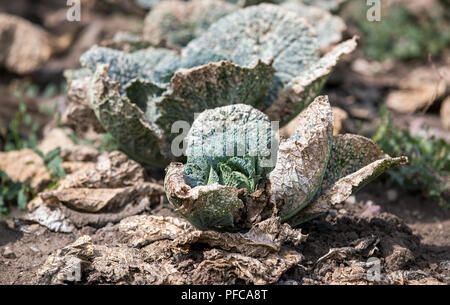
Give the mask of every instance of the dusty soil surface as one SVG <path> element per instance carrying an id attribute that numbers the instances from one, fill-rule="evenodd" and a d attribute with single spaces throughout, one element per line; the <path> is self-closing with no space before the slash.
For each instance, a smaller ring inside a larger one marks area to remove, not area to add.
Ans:
<path id="1" fill-rule="evenodd" d="M 367 263 L 374 258 L 379 259 L 380 277 L 375 283 L 420 284 L 450 284 L 450 213 L 443 210 L 431 202 L 427 202 L 419 195 L 402 193 L 379 182 L 332 209 L 329 213 L 302 225 L 302 232 L 309 235 L 307 240 L 294 249 L 303 255 L 301 262 L 284 273 L 277 284 L 367 284 Z M 82 235 L 90 235 L 94 244 L 98 245 L 113 246 L 121 242 L 118 225 L 108 225 L 100 229 L 88 227 L 70 234 L 56 233 L 38 225 L 23 225 L 23 222 L 14 217 L 0 221 L 0 284 L 31 284 L 35 274 L 51 253 L 73 242 Z M 168 205 L 164 204 L 153 209 L 151 214 L 167 216 L 175 216 Z"/>
<path id="2" fill-rule="evenodd" d="M 325 216 L 306 224 L 302 227 L 305 234 L 309 234 L 308 239 L 302 250 L 306 260 L 313 264 L 313 268 L 305 270 L 301 283 L 305 284 L 334 283 L 340 284 L 362 282 L 366 274 L 358 274 L 358 266 L 349 258 L 328 260 L 314 265 L 315 262 L 332 248 L 346 247 L 353 244 L 359 239 L 372 236 L 379 242 L 374 252 L 369 255 L 380 259 L 381 269 L 381 279 L 389 280 L 399 284 L 406 282 L 410 284 L 431 284 L 444 283 L 449 284 L 450 248 L 450 220 L 448 211 L 444 211 L 438 206 L 418 195 L 402 193 L 394 189 L 388 189 L 381 183 L 375 184 L 368 189 L 362 191 L 356 195 L 355 202 L 348 200 Z M 397 198 L 389 200 L 385 190 L 392 192 L 398 192 Z M 368 257 L 366 253 L 361 253 L 360 261 Z"/>

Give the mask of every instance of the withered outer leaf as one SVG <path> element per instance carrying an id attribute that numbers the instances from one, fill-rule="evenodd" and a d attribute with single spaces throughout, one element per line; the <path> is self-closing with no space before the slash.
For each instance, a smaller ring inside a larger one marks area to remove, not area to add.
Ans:
<path id="1" fill-rule="evenodd" d="M 274 71 L 271 63 L 266 63 L 260 60 L 259 60 L 248 66 L 239 66 L 227 61 L 214 62 L 188 69 L 182 69 L 176 72 L 171 81 L 169 90 L 163 94 L 161 98 L 155 101 L 155 107 L 160 112 L 156 117 L 155 122 L 164 132 L 168 140 L 161 142 L 162 152 L 166 157 L 172 157 L 170 149 L 171 140 L 178 135 L 171 132 L 172 124 L 177 121 L 182 120 L 191 123 L 194 121 L 194 114 L 199 113 L 206 109 L 246 102 L 246 104 L 256 106 L 262 97 L 267 91 L 271 83 Z"/>
<path id="2" fill-rule="evenodd" d="M 167 216 L 147 215 L 136 215 L 122 220 L 119 225 L 119 231 L 124 235 L 124 241 L 126 241 L 129 246 L 141 248 L 153 242 L 161 240 L 175 240 L 182 234 L 188 234 L 196 229 L 188 222 L 181 218 Z"/>
<path id="3" fill-rule="evenodd" d="M 293 249 L 282 248 L 278 253 L 269 253 L 266 257 L 258 259 L 238 253 L 230 252 L 218 249 L 213 249 L 204 252 L 204 260 L 198 266 L 193 279 L 194 283 L 203 284 L 216 284 L 219 273 L 225 279 L 238 277 L 248 283 L 253 283 L 257 285 L 264 285 L 274 283 L 279 280 L 282 274 L 292 267 L 298 264 L 302 260 L 302 255 Z"/>
<path id="4" fill-rule="evenodd" d="M 294 12 L 290 12 L 277 5 L 267 4 L 262 4 L 242 9 L 223 17 L 211 26 L 206 33 L 189 43 L 182 51 L 183 56 L 194 56 L 202 50 L 207 49 L 221 55 L 239 65 L 246 65 L 260 59 L 266 62 L 273 60 L 273 66 L 276 71 L 269 92 L 264 98 L 260 109 L 266 108 L 277 99 L 280 90 L 292 79 L 319 59 L 317 41 L 314 31 L 306 20 Z"/>
<path id="5" fill-rule="evenodd" d="M 345 200 L 352 194 L 390 168 L 407 163 L 407 157 L 401 157 L 393 158 L 383 153 L 373 141 L 362 136 L 349 134 L 339 135 L 334 137 L 330 160 L 327 167 L 322 187 L 313 201 L 288 222 L 293 226 L 300 224 L 326 211 L 332 206 Z"/>
<path id="6" fill-rule="evenodd" d="M 202 230 L 214 229 L 221 230 L 231 230 L 236 229 L 235 224 L 239 219 L 244 211 L 244 204 L 238 196 L 240 191 L 234 187 L 221 185 L 216 183 L 210 185 L 191 187 L 185 183 L 184 172 L 184 165 L 177 162 L 172 162 L 166 170 L 166 174 L 164 182 L 164 186 L 168 200 L 175 208 L 178 212 L 196 227 Z"/>
<path id="7" fill-rule="evenodd" d="M 90 261 L 95 255 L 95 249 L 91 238 L 87 235 L 83 235 L 73 243 L 61 249 L 59 249 L 49 256 L 46 261 L 36 273 L 35 284 L 62 284 L 68 281 L 75 281 L 74 270 L 78 269 L 81 273 L 86 268 Z"/>
<path id="8" fill-rule="evenodd" d="M 68 84 L 69 89 L 67 95 L 67 106 L 62 115 L 61 122 L 63 126 L 70 127 L 77 135 L 81 136 L 90 129 L 92 129 L 98 133 L 104 133 L 105 131 L 95 115 L 91 104 L 88 98 L 88 88 L 91 81 L 91 72 L 87 69 L 81 69 L 77 70 L 68 70 L 64 71 L 64 75 Z"/>
<path id="9" fill-rule="evenodd" d="M 42 193 L 41 196 L 43 200 L 51 200 L 55 199 L 71 209 L 77 211 L 92 213 L 101 212 L 111 212 L 116 211 L 125 206 L 136 201 L 145 194 L 153 198 L 160 195 L 156 190 L 161 189 L 157 185 L 149 183 L 140 183 L 136 185 L 122 188 L 71 188 Z"/>
<path id="10" fill-rule="evenodd" d="M 302 255 L 293 249 L 277 246 L 286 243 L 298 244 L 306 238 L 299 230 L 293 230 L 286 224 L 282 225 L 279 218 L 272 218 L 259 224 L 251 234 L 207 232 L 202 232 L 195 229 L 185 221 L 177 218 L 148 215 L 140 215 L 123 219 L 118 227 L 122 237 L 114 246 L 95 245 L 89 236 L 84 235 L 73 243 L 52 253 L 37 272 L 33 283 L 40 284 L 60 284 L 80 281 L 84 283 L 171 284 L 233 284 L 239 279 L 248 283 L 261 284 L 275 283 L 285 271 L 301 261 Z M 80 277 L 73 277 L 74 268 L 80 270 Z M 203 247 L 191 247 L 193 244 L 202 242 Z M 271 241 L 275 244 L 275 248 L 264 245 Z M 219 249 L 223 246 L 232 249 L 228 250 Z M 121 243 L 128 242 L 128 246 Z"/>
<path id="11" fill-rule="evenodd" d="M 293 11 L 297 13 L 309 21 L 317 32 L 318 44 L 321 51 L 327 51 L 328 48 L 334 44 L 340 42 L 342 38 L 342 33 L 346 30 L 346 25 L 341 17 L 333 15 L 328 11 L 314 5 L 315 3 L 311 5 L 306 5 L 297 0 L 282 2 L 281 6 L 286 9 Z"/>
<path id="12" fill-rule="evenodd" d="M 132 103 L 127 97 L 122 97 L 118 91 L 119 83 L 112 81 L 107 75 L 108 65 L 99 65 L 93 78 L 93 82 L 89 90 L 89 96 L 97 117 L 106 130 L 113 135 L 116 140 L 120 143 L 122 149 L 127 152 L 130 156 L 139 161 L 157 166 L 161 166 L 164 162 L 159 153 L 158 146 L 158 138 L 162 132 L 155 126 L 150 126 L 149 122 L 145 119 L 143 111 L 137 105 Z"/>
<path id="13" fill-rule="evenodd" d="M 71 233 L 75 228 L 71 222 L 63 212 L 60 208 L 54 206 L 50 206 L 42 204 L 42 200 L 39 198 L 33 201 L 41 201 L 40 205 L 27 215 L 27 220 L 33 221 L 38 223 L 46 227 L 52 231 L 56 232 Z"/>
<path id="14" fill-rule="evenodd" d="M 326 169 L 330 154 L 333 134 L 333 113 L 327 96 L 318 96 L 299 116 L 297 128 L 293 136 L 286 141 L 280 144 L 275 169 L 269 174 L 268 179 L 270 183 L 271 201 L 278 209 L 283 221 L 287 220 L 296 214 L 310 202 L 320 187 Z"/>
<path id="15" fill-rule="evenodd" d="M 212 247 L 217 247 L 227 251 L 238 252 L 253 257 L 266 257 L 270 252 L 279 252 L 283 244 L 288 243 L 297 245 L 306 240 L 307 236 L 302 234 L 300 230 L 294 230 L 287 224 L 282 224 L 279 217 L 272 217 L 254 225 L 247 233 L 239 233 L 210 231 L 202 231 L 195 228 L 184 220 L 179 218 L 148 215 L 138 215 L 121 220 L 119 227 L 120 231 L 129 245 L 133 247 L 143 247 L 153 242 L 166 239 L 172 240 L 174 245 L 182 247 L 199 243 L 208 245 Z"/>
<path id="16" fill-rule="evenodd" d="M 275 149 L 277 148 L 275 140 L 272 135 L 271 125 L 266 115 L 260 111 L 247 104 L 237 104 L 206 110 L 200 113 L 193 123 L 186 138 L 188 156 L 206 156 L 210 157 L 241 156 L 251 154 L 256 157 L 265 158 L 270 158 L 270 150 L 273 144 Z"/>
<path id="17" fill-rule="evenodd" d="M 114 151 L 109 153 L 104 153 L 99 156 L 96 163 L 86 170 L 79 170 L 69 175 L 63 180 L 60 183 L 58 189 L 79 188 L 116 188 L 135 185 L 144 181 L 144 168 L 136 162 L 128 158 L 124 153 L 118 151 Z"/>
<path id="18" fill-rule="evenodd" d="M 185 234 L 180 234 L 175 240 L 175 244 L 182 245 L 197 243 L 201 243 L 233 252 L 238 252 L 253 257 L 265 257 L 271 253 L 280 251 L 283 244 L 289 242 L 297 246 L 306 239 L 306 235 L 302 235 L 300 231 L 295 231 L 287 224 L 281 224 L 280 218 L 272 217 L 256 224 L 246 233 L 233 233 L 227 232 L 205 231 L 196 230 Z"/>
<path id="19" fill-rule="evenodd" d="M 188 2 L 176 0 L 170 1 L 163 1 L 154 6 L 146 18 L 143 33 L 143 37 L 154 44 L 158 44 L 165 39 L 172 44 L 181 45 L 185 45 L 191 40 L 197 37 L 205 31 L 213 22 L 239 8 L 231 4 L 221 0 L 192 0 Z"/>
<path id="20" fill-rule="evenodd" d="M 358 36 L 353 38 L 339 44 L 317 61 L 312 64 L 307 70 L 303 71 L 289 81 L 284 88 L 280 90 L 278 97 L 273 103 L 265 112 L 272 121 L 280 121 L 280 127 L 288 122 L 309 105 L 318 94 L 341 57 L 352 52 L 356 48 Z"/>
<path id="21" fill-rule="evenodd" d="M 82 166 L 77 166 L 76 170 L 66 176 L 55 190 L 41 192 L 29 203 L 28 208 L 33 211 L 25 217 L 29 220 L 37 222 L 57 232 L 71 232 L 75 227 L 80 228 L 87 225 L 100 228 L 108 223 L 115 223 L 126 217 L 140 213 L 149 208 L 151 203 L 160 202 L 165 191 L 161 185 L 144 181 L 144 169 L 137 162 L 130 160 L 123 152 L 115 151 L 110 153 L 105 153 L 99 157 L 96 163 L 90 162 L 80 162 Z"/>
<path id="22" fill-rule="evenodd" d="M 320 194 L 331 186 L 341 178 L 353 173 L 365 166 L 386 156 L 376 143 L 369 139 L 359 135 L 349 134 L 342 135 L 334 136 L 330 158 L 319 193 Z"/>

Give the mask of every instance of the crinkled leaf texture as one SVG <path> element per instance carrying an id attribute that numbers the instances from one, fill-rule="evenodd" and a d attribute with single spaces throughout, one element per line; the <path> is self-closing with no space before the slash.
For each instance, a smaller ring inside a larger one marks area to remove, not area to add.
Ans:
<path id="1" fill-rule="evenodd" d="M 280 143 L 277 154 L 275 169 L 265 171 L 267 182 L 258 184 L 252 194 L 245 184 L 223 185 L 227 183 L 219 177 L 224 174 L 215 168 L 208 155 L 209 147 L 219 146 L 222 150 L 227 141 L 219 141 L 215 136 L 217 127 L 227 127 L 227 119 L 220 116 L 228 116 L 230 123 L 228 136 L 233 135 L 233 130 L 240 128 L 236 120 L 240 119 L 250 125 L 240 124 L 243 130 L 252 125 L 252 121 L 248 119 L 255 110 L 249 106 L 243 107 L 239 104 L 239 110 L 235 113 L 226 107 L 205 111 L 196 120 L 188 138 L 196 149 L 192 149 L 186 168 L 180 163 L 173 163 L 168 167 L 165 182 L 166 195 L 180 214 L 188 219 L 196 228 L 218 230 L 239 230 L 248 229 L 252 225 L 275 214 L 294 226 L 328 210 L 331 205 L 341 202 L 367 183 L 389 168 L 403 164 L 408 160 L 404 157 L 392 158 L 382 152 L 375 143 L 365 137 L 354 135 L 340 135 L 333 138 L 333 112 L 326 96 L 319 96 L 300 115 L 297 128 L 292 137 Z M 207 120 L 215 115 L 217 120 Z M 248 112 L 247 116 L 242 115 L 243 110 Z M 245 146 L 250 143 L 240 140 Z M 239 138 L 231 136 L 234 142 Z"/>
<path id="2" fill-rule="evenodd" d="M 176 51 L 160 48 L 154 48 L 150 47 L 130 53 L 105 47 L 94 46 L 83 54 L 80 58 L 80 62 L 83 67 L 89 69 L 92 73 L 95 72 L 98 65 L 105 64 L 109 64 L 108 76 L 114 81 L 120 83 L 120 91 L 123 92 L 123 88 L 132 80 L 136 78 L 143 80 L 153 80 L 153 72 L 161 69 L 171 63 L 180 59 Z"/>
<path id="3" fill-rule="evenodd" d="M 195 114 L 204 110 L 231 104 L 247 104 L 266 112 L 271 120 L 285 123 L 312 102 L 341 56 L 351 52 L 356 46 L 355 38 L 338 45 L 322 58 L 313 29 L 300 15 L 275 5 L 263 4 L 239 10 L 222 18 L 211 26 L 202 36 L 190 42 L 180 56 L 171 50 L 148 48 L 129 53 L 101 47 L 94 47 L 81 57 L 82 65 L 93 73 L 98 69 L 104 69 L 106 73 L 99 71 L 92 78 L 94 91 L 90 96 L 98 118 L 106 130 L 115 137 L 125 151 L 139 161 L 159 166 L 164 165 L 163 158 L 175 159 L 171 147 L 172 142 L 178 135 L 172 132 L 173 123 L 177 121 L 193 122 Z M 108 94 L 96 91 L 100 88 L 108 88 Z M 99 68 L 99 64 L 108 64 L 109 69 Z M 113 86 L 114 81 L 118 83 L 116 94 Z M 98 86 L 94 83 L 110 84 L 107 86 Z"/>
<path id="4" fill-rule="evenodd" d="M 229 230 L 242 229 L 241 224 L 249 225 L 253 220 L 246 220 L 247 216 L 254 215 L 251 195 L 262 191 L 256 189 L 272 169 L 274 164 L 272 154 L 274 150 L 276 155 L 277 142 L 266 115 L 250 106 L 242 104 L 236 104 L 203 111 L 195 120 L 186 140 L 188 160 L 185 166 L 180 163 L 172 163 L 168 168 L 165 180 L 165 187 L 167 196 L 179 213 L 185 217 L 197 227 L 202 229 Z"/>
<path id="5" fill-rule="evenodd" d="M 192 0 L 187 2 L 180 0 L 174 0 L 170 1 L 162 1 L 155 6 L 146 17 L 143 33 L 144 39 L 151 42 L 152 44 L 157 45 L 164 41 L 177 45 L 185 46 L 192 40 L 200 36 L 207 31 L 210 26 L 221 18 L 239 9 L 239 7 L 245 7 L 259 4 L 265 2 L 278 2 L 276 1 L 252 0 L 227 1 L 219 0 Z M 297 14 L 310 22 L 317 34 L 318 45 L 321 50 L 325 51 L 332 45 L 341 41 L 343 32 L 346 28 L 344 21 L 339 16 L 335 16 L 326 10 L 319 7 L 304 4 L 300 1 L 296 0 L 279 1 L 282 7 Z"/>
<path id="6" fill-rule="evenodd" d="M 238 9 L 238 7 L 225 1 L 219 0 L 192 0 L 187 2 L 180 0 L 174 0 L 170 1 L 162 1 L 155 6 L 146 17 L 143 33 L 144 38 L 154 44 L 158 44 L 164 40 L 172 44 L 184 46 L 193 39 L 201 35 L 209 26 L 222 17 Z"/>
<path id="7" fill-rule="evenodd" d="M 280 144 L 275 169 L 270 173 L 269 178 L 271 189 L 271 200 L 278 208 L 283 221 L 294 215 L 311 201 L 321 185 L 322 181 L 327 165 L 332 145 L 333 127 L 333 112 L 326 96 L 320 96 L 308 107 L 300 114 L 297 127 L 295 133 L 286 141 Z"/>
<path id="8" fill-rule="evenodd" d="M 113 79 L 128 79 L 127 74 L 115 70 L 110 74 L 111 66 L 104 65 L 98 67 L 93 79 L 90 95 L 90 99 L 98 118 L 107 131 L 114 136 L 124 150 L 138 161 L 158 166 L 163 166 L 162 156 L 173 159 L 171 148 L 172 140 L 178 135 L 172 132 L 172 124 L 177 121 L 193 122 L 194 114 L 206 109 L 236 103 L 242 100 L 254 105 L 267 90 L 273 73 L 271 66 L 260 61 L 249 67 L 241 67 L 226 61 L 221 61 L 199 66 L 194 68 L 178 70 L 172 78 L 170 84 L 162 85 L 148 80 L 132 79 L 121 89 L 125 93 L 121 95 L 120 82 L 116 83 Z"/>
<path id="9" fill-rule="evenodd" d="M 313 201 L 305 208 L 288 221 L 294 226 L 309 220 L 320 214 L 325 212 L 332 206 L 345 200 L 352 194 L 360 189 L 368 183 L 390 168 L 408 163 L 407 157 L 401 157 L 393 158 L 383 153 L 379 147 L 371 140 L 362 136 L 350 134 L 338 135 L 333 138 L 332 150 L 323 181 L 321 186 Z"/>
<path id="10" fill-rule="evenodd" d="M 262 4 L 243 9 L 225 16 L 211 26 L 205 34 L 189 43 L 182 51 L 183 56 L 190 57 L 202 50 L 210 50 L 240 65 L 247 65 L 258 58 L 266 62 L 273 61 L 273 66 L 276 71 L 269 92 L 263 99 L 262 109 L 270 107 L 267 111 L 271 120 L 277 120 L 284 124 L 308 105 L 319 92 L 329 74 L 342 56 L 353 51 L 356 46 L 356 37 L 337 46 L 322 58 L 320 56 L 319 47 L 315 31 L 305 19 L 299 14 L 276 5 L 268 4 Z"/>
<path id="11" fill-rule="evenodd" d="M 290 0 L 281 4 L 283 8 L 287 9 L 296 13 L 308 20 L 316 31 L 319 48 L 323 51 L 327 50 L 336 43 L 340 42 L 342 38 L 342 33 L 346 30 L 346 25 L 341 17 L 333 15 L 326 10 L 316 6 L 303 4 L 297 0 Z"/>
<path id="12" fill-rule="evenodd" d="M 196 227 L 202 230 L 214 229 L 215 230 L 231 230 L 236 229 L 236 220 L 242 215 L 245 205 L 238 195 L 238 190 L 234 187 L 221 185 L 217 183 L 206 185 L 200 185 L 192 188 L 185 183 L 184 172 L 184 166 L 180 163 L 171 163 L 166 171 L 166 175 L 164 184 L 167 197 L 178 212 Z"/>
<path id="13" fill-rule="evenodd" d="M 273 134 L 271 124 L 265 114 L 248 105 L 237 104 L 204 111 L 195 120 L 186 138 L 188 162 L 185 169 L 186 181 L 190 186 L 205 185 L 215 183 L 242 188 L 246 188 L 249 193 L 254 193 L 260 180 L 265 178 L 266 174 L 273 168 L 273 159 L 276 155 L 277 145 L 277 140 Z"/>
<path id="14" fill-rule="evenodd" d="M 327 80 L 329 75 L 337 64 L 341 57 L 352 52 L 356 47 L 357 36 L 351 39 L 337 45 L 333 49 L 318 60 L 311 64 L 308 70 L 293 78 L 289 82 L 279 93 L 277 98 L 265 112 L 272 121 L 288 122 L 292 119 L 313 101 Z"/>

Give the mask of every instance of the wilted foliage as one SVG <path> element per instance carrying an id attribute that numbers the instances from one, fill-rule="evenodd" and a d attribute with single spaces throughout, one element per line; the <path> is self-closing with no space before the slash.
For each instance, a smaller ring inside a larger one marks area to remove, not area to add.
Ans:
<path id="1" fill-rule="evenodd" d="M 144 28 L 143 37 L 152 43 L 157 44 L 164 40 L 172 44 L 184 46 L 193 39 L 199 36 L 208 29 L 209 26 L 222 17 L 238 9 L 238 7 L 224 1 L 212 0 L 195 0 L 187 2 L 186 1 L 162 1 L 152 9 L 146 18 L 146 23 Z"/>
<path id="2" fill-rule="evenodd" d="M 237 1 L 213 0 L 193 0 L 189 1 L 175 0 L 170 1 L 162 1 L 155 5 L 147 16 L 142 37 L 156 45 L 162 42 L 167 42 L 173 45 L 179 45 L 184 46 L 207 31 L 210 26 L 221 18 L 242 7 L 259 4 L 265 2 L 272 3 L 276 3 L 288 10 L 295 13 L 309 21 L 317 33 L 318 43 L 321 50 L 326 51 L 334 44 L 340 42 L 342 38 L 342 34 L 346 27 L 344 22 L 340 17 L 333 15 L 329 12 L 329 7 L 321 8 L 320 3 L 308 3 L 308 1 L 290 0 L 285 1 L 241 0 Z"/>
<path id="3" fill-rule="evenodd" d="M 271 216 L 280 216 L 281 220 L 296 225 L 327 211 L 331 206 L 344 200 L 357 190 L 389 168 L 406 162 L 406 157 L 392 158 L 385 154 L 370 140 L 361 136 L 347 135 L 333 137 L 333 116 L 330 104 L 325 96 L 320 96 L 302 112 L 294 135 L 278 144 L 268 140 L 273 139 L 275 135 L 271 133 L 269 121 L 264 114 L 248 105 L 232 105 L 204 111 L 195 121 L 187 137 L 188 162 L 184 166 L 180 163 L 173 163 L 168 167 L 165 180 L 165 186 L 167 197 L 179 213 L 187 219 L 195 226 L 203 230 L 237 230 L 248 229 L 251 225 Z M 262 157 L 276 160 L 275 164 L 264 165 Z M 276 157 L 271 151 L 272 146 L 277 146 Z M 267 149 L 252 149 L 262 145 Z M 256 129 L 260 134 L 254 134 Z"/>
<path id="4" fill-rule="evenodd" d="M 102 47 L 94 47 L 81 57 L 81 62 L 85 69 L 71 75 L 76 78 L 90 74 L 89 97 L 99 120 L 104 127 L 119 143 L 124 151 L 139 161 L 162 167 L 166 161 L 174 158 L 170 149 L 171 142 L 177 135 L 172 132 L 172 123 L 181 120 L 192 124 L 194 114 L 210 108 L 239 103 L 248 104 L 266 112 L 271 120 L 277 120 L 285 124 L 309 104 L 319 92 L 340 57 L 353 51 L 356 46 L 355 38 L 339 44 L 321 58 L 317 39 L 312 28 L 299 14 L 287 10 L 279 6 L 264 4 L 239 10 L 222 18 L 211 26 L 206 32 L 183 48 L 180 57 L 175 51 L 161 48 L 148 48 L 129 53 Z"/>

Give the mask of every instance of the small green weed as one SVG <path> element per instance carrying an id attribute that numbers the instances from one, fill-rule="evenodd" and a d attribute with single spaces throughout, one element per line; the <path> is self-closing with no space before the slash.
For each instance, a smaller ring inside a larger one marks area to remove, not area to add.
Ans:
<path id="1" fill-rule="evenodd" d="M 398 168 L 399 169 L 389 171 L 390 177 L 402 187 L 412 190 L 421 191 L 427 195 L 435 199 L 443 206 L 450 208 L 450 198 L 445 194 L 450 188 L 450 145 L 443 140 L 434 138 L 427 139 L 423 137 L 410 135 L 409 131 L 397 129 L 393 126 L 390 112 L 385 105 L 380 108 L 381 123 L 376 128 L 374 134 L 373 139 L 384 151 L 392 156 L 397 156 L 406 155 L 409 159 L 409 164 Z"/>
<path id="2" fill-rule="evenodd" d="M 412 60 L 427 60 L 428 56 L 438 56 L 450 47 L 450 23 L 445 15 L 445 13 L 438 9 L 434 9 L 432 15 L 424 14 L 417 16 L 411 12 L 405 7 L 400 5 L 396 5 L 388 7 L 382 9 L 382 14 L 381 21 L 377 22 L 369 22 L 366 16 L 367 6 L 355 1 L 352 5 L 359 5 L 359 8 L 353 7 L 350 18 L 359 29 L 362 35 L 362 42 L 366 56 L 371 59 L 382 61 L 389 59 L 405 61 Z"/>

